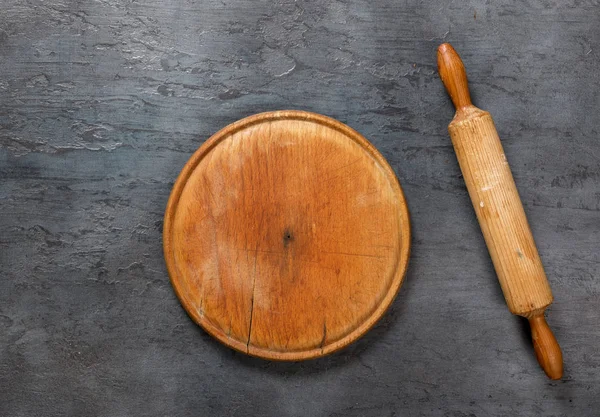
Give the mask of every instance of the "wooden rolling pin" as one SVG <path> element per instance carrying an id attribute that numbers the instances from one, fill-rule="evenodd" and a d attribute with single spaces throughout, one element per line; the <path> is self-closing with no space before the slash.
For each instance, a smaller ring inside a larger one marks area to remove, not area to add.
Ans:
<path id="1" fill-rule="evenodd" d="M 461 170 L 508 306 L 512 313 L 528 318 L 531 328 L 533 344 L 537 359 L 550 379 L 560 379 L 563 371 L 562 352 L 544 317 L 544 311 L 554 300 L 516 187 L 493 121 L 489 113 L 472 105 L 468 88 L 465 70 L 461 59 L 450 44 L 445 43 L 439 46 L 437 55 L 439 74 L 456 108 L 456 113 L 448 128 Z"/>

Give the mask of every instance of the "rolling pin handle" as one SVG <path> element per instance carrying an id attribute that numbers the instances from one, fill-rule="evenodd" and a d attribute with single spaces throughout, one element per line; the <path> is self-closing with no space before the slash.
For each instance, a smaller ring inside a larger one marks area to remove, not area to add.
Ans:
<path id="1" fill-rule="evenodd" d="M 453 47 L 448 43 L 443 43 L 438 47 L 437 56 L 438 66 L 440 77 L 454 105 L 458 111 L 472 105 L 467 80 L 465 68 L 460 57 Z"/>
<path id="2" fill-rule="evenodd" d="M 535 354 L 538 361 L 548 377 L 554 380 L 561 379 L 563 372 L 563 362 L 561 350 L 551 330 L 548 325 L 543 312 L 528 319 L 531 327 L 532 338 Z"/>

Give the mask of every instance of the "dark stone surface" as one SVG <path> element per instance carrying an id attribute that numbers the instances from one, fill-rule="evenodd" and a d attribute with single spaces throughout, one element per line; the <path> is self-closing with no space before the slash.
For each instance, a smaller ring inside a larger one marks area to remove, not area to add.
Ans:
<path id="1" fill-rule="evenodd" d="M 0 416 L 159 416 L 174 415 L 221 416 L 596 416 L 600 407 L 600 250 L 600 147 L 598 138 L 600 69 L 600 8 L 597 1 L 471 1 L 467 2 L 371 1 L 16 0 L 3 3 L 0 15 Z M 396 170 L 411 208 L 414 238 L 409 275 L 392 309 L 370 333 L 346 350 L 323 359 L 301 363 L 275 363 L 249 358 L 221 346 L 188 319 L 170 287 L 161 251 L 162 216 L 172 184 L 189 155 L 210 135 L 233 120 L 261 111 L 287 108 L 305 109 L 332 116 L 352 126 L 373 142 Z M 435 71 L 435 49 L 441 41 L 451 41 L 465 60 L 475 102 L 494 116 L 556 298 L 547 315 L 565 354 L 565 378 L 558 383 L 547 380 L 535 361 L 525 323 L 507 311 L 445 129 L 454 112 Z"/>

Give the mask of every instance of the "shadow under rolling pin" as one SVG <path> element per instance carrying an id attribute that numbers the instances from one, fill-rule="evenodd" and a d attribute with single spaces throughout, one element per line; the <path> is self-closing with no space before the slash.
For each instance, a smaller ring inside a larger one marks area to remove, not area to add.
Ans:
<path id="1" fill-rule="evenodd" d="M 561 379 L 563 371 L 562 352 L 544 317 L 544 311 L 554 300 L 505 155 L 492 119 L 489 113 L 472 105 L 464 66 L 459 56 L 450 44 L 445 43 L 439 46 L 437 54 L 439 74 L 456 108 L 456 113 L 448 128 L 461 170 L 508 306 L 512 313 L 529 319 L 536 358 L 550 379 Z"/>

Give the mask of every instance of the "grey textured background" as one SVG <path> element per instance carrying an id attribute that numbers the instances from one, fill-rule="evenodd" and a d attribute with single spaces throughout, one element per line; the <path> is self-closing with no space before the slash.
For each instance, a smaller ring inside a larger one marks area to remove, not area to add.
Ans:
<path id="1" fill-rule="evenodd" d="M 600 145 L 598 141 L 600 68 L 600 7 L 597 1 L 377 1 L 7 0 L 0 11 L 0 416 L 178 416 L 597 416 L 600 412 Z M 304 109 L 332 116 L 352 126 L 373 142 L 393 166 L 404 188 L 411 210 L 414 238 L 410 269 L 398 299 L 383 320 L 359 342 L 330 357 L 302 363 L 274 363 L 246 357 L 217 344 L 187 317 L 171 289 L 162 256 L 162 216 L 173 182 L 188 157 L 213 133 L 234 120 L 260 111 L 291 108 Z M 556 298 L 547 315 L 565 354 L 565 379 L 549 382 L 535 362 L 525 322 L 507 311 L 445 129 L 454 112 L 436 73 L 435 49 L 441 41 L 451 41 L 466 61 L 474 102 L 494 115 Z"/>

